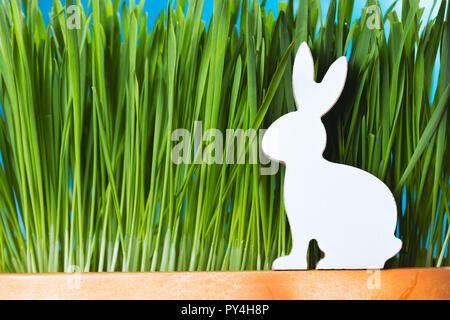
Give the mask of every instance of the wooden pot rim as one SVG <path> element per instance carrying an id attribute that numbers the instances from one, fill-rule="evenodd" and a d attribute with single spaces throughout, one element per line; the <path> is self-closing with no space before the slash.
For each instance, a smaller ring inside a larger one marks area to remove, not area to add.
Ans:
<path id="1" fill-rule="evenodd" d="M 157 299 L 170 300 L 174 299 L 199 300 L 255 300 L 342 299 L 373 299 L 377 300 L 396 299 L 450 299 L 450 268 L 412 268 L 407 269 L 373 270 L 323 270 L 301 271 L 247 271 L 201 272 L 164 272 L 142 273 L 58 273 L 36 274 L 0 274 L 0 299 Z"/>

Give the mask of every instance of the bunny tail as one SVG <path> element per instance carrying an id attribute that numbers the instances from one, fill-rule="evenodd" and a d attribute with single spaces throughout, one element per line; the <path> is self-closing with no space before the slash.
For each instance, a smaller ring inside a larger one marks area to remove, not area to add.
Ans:
<path id="1" fill-rule="evenodd" d="M 393 243 L 393 248 L 395 248 L 393 252 L 392 251 L 392 256 L 396 255 L 401 249 L 402 247 L 402 241 L 399 239 L 395 237 L 394 236 Z"/>

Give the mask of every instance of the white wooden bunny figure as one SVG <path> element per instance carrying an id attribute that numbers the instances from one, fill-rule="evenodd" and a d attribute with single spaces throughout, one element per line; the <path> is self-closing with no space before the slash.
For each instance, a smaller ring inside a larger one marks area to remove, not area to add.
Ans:
<path id="1" fill-rule="evenodd" d="M 320 84 L 314 81 L 314 61 L 307 43 L 302 43 L 296 57 L 293 70 L 293 92 L 298 111 L 289 113 L 276 120 L 269 128 L 263 138 L 262 145 L 263 150 L 272 160 L 281 162 L 286 165 L 284 192 L 285 206 L 292 233 L 293 246 L 290 255 L 278 258 L 273 265 L 273 269 L 283 270 L 294 269 L 307 269 L 307 251 L 310 240 L 316 239 L 325 256 L 318 264 L 318 269 L 382 269 L 386 261 L 400 250 L 402 242 L 394 236 L 397 218 L 397 208 L 393 195 L 387 186 L 374 176 L 362 170 L 350 166 L 329 162 L 323 158 L 327 135 L 321 117 L 329 111 L 337 101 L 344 87 L 347 74 L 347 59 L 343 56 L 333 63 Z"/>

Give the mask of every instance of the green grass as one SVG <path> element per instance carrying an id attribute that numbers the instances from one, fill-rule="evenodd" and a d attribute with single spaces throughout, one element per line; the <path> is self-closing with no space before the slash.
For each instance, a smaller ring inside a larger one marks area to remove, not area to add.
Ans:
<path id="1" fill-rule="evenodd" d="M 449 243 L 450 160 L 449 148 L 450 42 L 449 7 L 444 0 L 435 19 L 424 18 L 416 0 L 404 0 L 401 18 L 395 11 L 384 12 L 384 22 L 390 22 L 389 41 L 383 31 L 366 28 L 366 11 L 350 26 L 354 1 L 332 1 L 325 21 L 321 20 L 319 0 L 300 0 L 296 16 L 292 1 L 280 5 L 280 14 L 276 18 L 256 1 L 215 1 L 213 17 L 207 29 L 201 19 L 203 1 L 178 1 L 178 5 L 163 12 L 152 29 L 147 24 L 143 5 L 123 6 L 122 15 L 117 14 L 122 1 L 92 1 L 93 15 L 82 13 L 80 30 L 68 30 L 63 8 L 58 0 L 54 1 L 52 22 L 46 26 L 35 1 L 3 1 L 0 5 L 0 98 L 4 115 L 0 120 L 0 148 L 3 164 L 0 168 L 0 272 L 49 272 L 73 270 L 73 265 L 84 271 L 252 270 L 269 269 L 274 258 L 290 251 L 289 225 L 284 212 L 282 192 L 284 168 L 275 176 L 260 176 L 260 165 L 172 164 L 170 133 L 177 128 L 185 128 L 193 132 L 195 120 L 202 120 L 204 129 L 265 128 L 282 114 L 295 110 L 291 86 L 291 72 L 295 51 L 303 40 L 312 48 L 319 80 L 335 58 L 350 52 L 347 86 L 338 104 L 325 119 L 329 140 L 325 155 L 328 159 L 362 168 L 381 178 L 394 191 L 399 209 L 398 232 L 404 244 L 399 256 L 388 262 L 388 267 L 449 266 L 449 257 L 444 252 Z M 316 245 L 310 245 L 309 263 L 312 268 L 321 254 Z M 437 56 L 441 60 L 436 93 L 431 88 Z M 405 213 L 400 212 L 404 193 L 406 206 Z M 242 4 L 241 24 L 236 24 Z"/>

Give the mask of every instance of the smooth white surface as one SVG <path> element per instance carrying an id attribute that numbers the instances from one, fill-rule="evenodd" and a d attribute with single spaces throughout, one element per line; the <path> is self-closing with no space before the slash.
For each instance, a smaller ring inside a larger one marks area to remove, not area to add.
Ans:
<path id="1" fill-rule="evenodd" d="M 317 269 L 380 269 L 384 267 L 385 262 L 399 251 L 402 243 L 394 235 L 397 218 L 397 209 L 394 197 L 388 187 L 373 175 L 357 168 L 327 161 L 323 157 L 327 135 L 320 118 L 330 110 L 337 101 L 344 87 L 347 74 L 347 61 L 345 57 L 341 57 L 333 63 L 321 83 L 314 82 L 314 61 L 307 43 L 302 43 L 297 53 L 293 70 L 293 91 L 298 111 L 289 113 L 276 120 L 269 128 L 263 138 L 262 145 L 263 150 L 271 159 L 286 164 L 284 191 L 285 206 L 292 233 L 293 247 L 289 255 L 276 259 L 272 269 L 281 270 L 307 269 L 307 251 L 310 240 L 316 239 L 325 256 L 318 264 Z"/>

